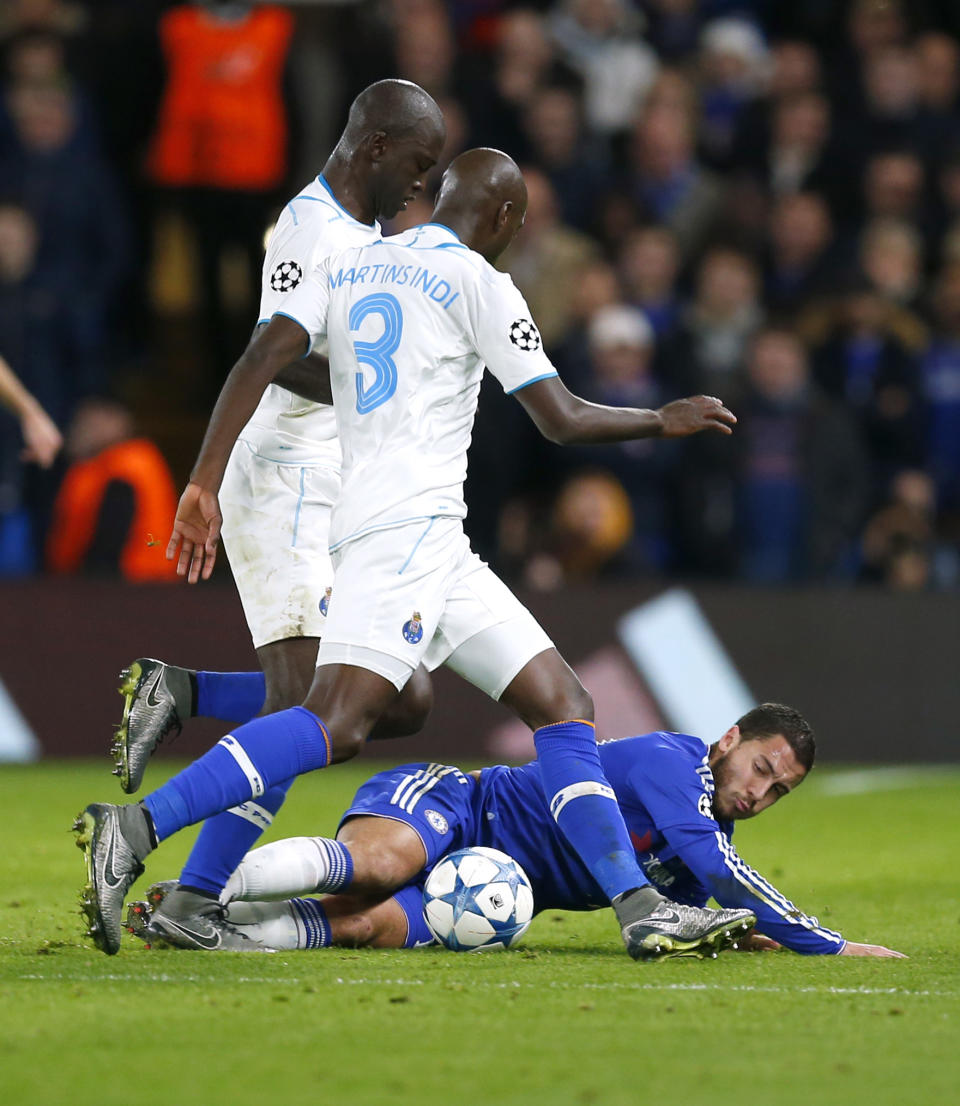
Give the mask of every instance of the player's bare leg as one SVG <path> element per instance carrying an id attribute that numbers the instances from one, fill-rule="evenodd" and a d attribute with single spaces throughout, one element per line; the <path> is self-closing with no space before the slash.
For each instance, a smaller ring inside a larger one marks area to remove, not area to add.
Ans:
<path id="1" fill-rule="evenodd" d="M 311 685 L 315 671 L 319 640 L 316 636 L 284 639 L 259 647 L 256 652 L 266 683 L 266 696 L 260 715 L 270 714 L 302 703 Z"/>
<path id="2" fill-rule="evenodd" d="M 303 702 L 304 707 L 322 720 L 331 741 L 330 763 L 340 763 L 350 759 L 358 753 L 376 725 L 398 697 L 397 688 L 391 681 L 367 669 L 347 664 L 333 664 L 317 667 L 311 689 Z"/>

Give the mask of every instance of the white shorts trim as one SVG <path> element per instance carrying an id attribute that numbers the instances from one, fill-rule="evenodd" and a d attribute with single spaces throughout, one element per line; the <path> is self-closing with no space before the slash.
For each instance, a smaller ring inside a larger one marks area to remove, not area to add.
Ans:
<path id="1" fill-rule="evenodd" d="M 371 671 L 392 683 L 400 692 L 416 668 L 403 660 L 370 648 L 347 644 L 321 642 L 318 653 L 317 666 L 337 664 L 351 665 Z"/>

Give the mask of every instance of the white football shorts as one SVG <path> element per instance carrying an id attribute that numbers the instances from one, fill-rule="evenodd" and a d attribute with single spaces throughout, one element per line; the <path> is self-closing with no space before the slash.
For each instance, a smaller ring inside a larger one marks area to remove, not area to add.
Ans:
<path id="1" fill-rule="evenodd" d="M 223 521 L 221 534 L 255 648 L 283 639 L 323 636 L 326 621 L 325 614 L 334 576 L 328 548 L 331 509 L 340 491 L 340 469 L 329 465 L 284 464 L 258 454 L 251 444 L 239 439 L 232 452 L 219 495 Z"/>
<path id="2" fill-rule="evenodd" d="M 317 664 L 350 664 L 373 671 L 402 688 L 420 662 L 430 671 L 445 664 L 496 700 L 529 660 L 554 645 L 539 623 L 489 567 L 471 550 L 460 519 L 436 517 L 368 533 L 339 547 L 333 554 L 336 578 Z"/>

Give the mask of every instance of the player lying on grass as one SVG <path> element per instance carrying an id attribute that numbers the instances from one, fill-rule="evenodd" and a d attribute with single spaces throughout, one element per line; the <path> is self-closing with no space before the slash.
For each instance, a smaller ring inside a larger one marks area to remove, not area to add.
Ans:
<path id="1" fill-rule="evenodd" d="M 192 581 L 209 576 L 221 527 L 217 493 L 237 437 L 275 374 L 327 337 L 330 381 L 343 455 L 343 481 L 329 529 L 336 578 L 312 685 L 303 705 L 253 720 L 227 734 L 212 750 L 134 806 L 90 805 L 75 823 L 89 868 L 83 903 L 94 942 L 109 955 L 119 950 L 124 895 L 152 849 L 179 829 L 245 803 L 250 820 L 269 818 L 258 800 L 301 774 L 354 757 L 416 670 L 445 664 L 517 714 L 534 732 L 542 782 L 553 819 L 613 906 L 629 955 L 672 954 L 715 939 L 738 920 L 727 912 L 671 905 L 651 887 L 640 867 L 597 753 L 591 698 L 534 617 L 470 548 L 463 526 L 467 452 L 485 365 L 553 442 L 580 443 L 686 436 L 705 430 L 729 434 L 736 419 L 715 397 L 698 396 L 669 403 L 657 411 L 594 405 L 572 395 L 558 380 L 523 298 L 509 277 L 491 266 L 523 223 L 527 196 L 519 167 L 503 152 L 480 149 L 463 153 L 447 168 L 431 224 L 325 259 L 298 288 L 234 366 L 216 404 L 190 483 L 182 496 L 168 551 Z M 166 900 L 153 925 L 172 922 L 169 938 L 206 944 L 216 939 L 218 897 L 241 855 L 218 867 L 213 856 Z"/>
<path id="2" fill-rule="evenodd" d="M 230 879 L 222 895 L 225 923 L 215 948 L 253 951 L 364 945 L 385 948 L 417 947 L 432 942 L 422 911 L 422 884 L 441 855 L 468 846 L 490 846 L 514 856 L 531 879 L 536 913 L 548 909 L 584 910 L 606 905 L 603 892 L 565 840 L 550 815 L 536 761 L 519 768 L 494 767 L 467 774 L 445 765 L 407 765 L 379 773 L 362 786 L 342 818 L 336 839 L 308 838 L 281 840 L 250 852 Z M 764 704 L 747 713 L 710 747 L 696 737 L 661 732 L 600 744 L 600 758 L 627 824 L 638 859 L 650 880 L 673 901 L 702 906 L 711 895 L 724 906 L 746 909 L 756 915 L 758 934 L 741 941 L 741 947 L 764 949 L 783 946 L 801 953 L 896 957 L 903 955 L 882 947 L 850 942 L 800 911 L 739 856 L 730 841 L 735 821 L 755 816 L 799 786 L 813 764 L 815 747 L 811 728 L 797 711 L 779 704 Z M 164 935 L 149 925 L 151 912 L 172 884 L 157 884 L 149 894 L 152 902 L 131 904 L 127 927 L 147 942 L 162 944 Z M 263 898 L 310 894 L 333 886 L 341 889 L 328 897 L 265 902 Z M 353 874 L 344 886 L 340 874 L 349 865 Z M 701 947 L 691 955 L 709 955 L 712 949 Z"/>

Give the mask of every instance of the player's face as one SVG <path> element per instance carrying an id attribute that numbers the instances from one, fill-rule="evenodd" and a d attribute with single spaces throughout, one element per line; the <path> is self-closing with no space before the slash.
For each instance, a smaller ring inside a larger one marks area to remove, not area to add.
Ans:
<path id="1" fill-rule="evenodd" d="M 754 740 L 741 740 L 738 728 L 734 727 L 718 742 L 718 752 L 711 765 L 715 781 L 714 814 L 720 820 L 741 820 L 755 816 L 787 794 L 802 781 L 806 773 L 786 739 L 780 735 Z"/>
<path id="2" fill-rule="evenodd" d="M 444 136 L 435 128 L 424 126 L 416 128 L 408 137 L 390 142 L 379 165 L 380 186 L 377 201 L 377 214 L 384 218 L 391 218 L 402 210 L 422 192 L 427 173 L 433 168 L 441 154 Z"/>

